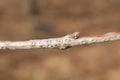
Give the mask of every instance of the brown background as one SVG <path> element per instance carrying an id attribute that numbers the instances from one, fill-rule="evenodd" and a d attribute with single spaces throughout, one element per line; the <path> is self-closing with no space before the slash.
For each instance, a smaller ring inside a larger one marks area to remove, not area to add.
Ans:
<path id="1" fill-rule="evenodd" d="M 71 33 L 77 31 L 81 32 L 81 36 L 86 36 L 97 35 L 102 34 L 108 32 L 116 32 L 120 31 L 120 0 L 0 0 L 0 40 L 9 40 L 14 41 L 19 40 L 40 39 L 46 38 L 63 36 L 66 34 Z M 120 80 L 120 41 L 115 41 L 113 42 L 109 42 L 97 44 L 79 46 L 71 48 L 66 50 L 48 49 L 41 49 L 21 50 L 17 50 L 13 51 L 9 50 L 0 50 L 0 80 Z"/>

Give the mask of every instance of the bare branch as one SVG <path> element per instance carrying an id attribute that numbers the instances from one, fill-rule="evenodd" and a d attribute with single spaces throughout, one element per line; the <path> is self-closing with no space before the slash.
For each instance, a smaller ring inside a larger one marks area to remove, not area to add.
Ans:
<path id="1" fill-rule="evenodd" d="M 16 42 L 8 41 L 0 41 L 0 49 L 9 49 L 13 50 L 20 49 L 25 49 L 40 48 L 53 48 L 66 49 L 70 47 L 75 46 L 86 44 L 98 43 L 103 42 L 110 41 L 119 40 L 120 38 L 120 33 L 112 32 L 97 36 L 87 37 L 80 37 L 80 33 L 78 32 L 74 32 L 76 33 L 66 35 L 66 36 L 58 38 L 42 39 L 38 40 L 40 39 L 35 40 L 23 41 L 14 41 Z"/>

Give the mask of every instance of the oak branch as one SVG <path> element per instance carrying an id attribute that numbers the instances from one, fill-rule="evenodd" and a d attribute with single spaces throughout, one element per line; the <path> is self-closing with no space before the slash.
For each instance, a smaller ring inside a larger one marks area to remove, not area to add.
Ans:
<path id="1" fill-rule="evenodd" d="M 69 34 L 63 37 L 56 38 L 44 39 L 40 39 L 25 41 L 17 41 L 11 42 L 13 41 L 0 41 L 0 50 L 5 49 L 9 49 L 13 50 L 20 49 L 25 49 L 40 48 L 54 48 L 63 49 L 61 50 L 65 49 L 69 48 L 69 47 L 81 45 L 88 44 L 97 43 L 109 41 L 119 40 L 120 38 L 120 33 L 112 32 L 101 35 L 88 37 L 80 37 L 80 33 L 78 32 L 74 32 L 73 34 Z"/>

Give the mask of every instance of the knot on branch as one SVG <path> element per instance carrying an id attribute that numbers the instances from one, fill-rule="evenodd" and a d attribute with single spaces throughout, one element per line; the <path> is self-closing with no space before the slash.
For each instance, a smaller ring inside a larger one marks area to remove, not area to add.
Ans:
<path id="1" fill-rule="evenodd" d="M 78 39 L 80 36 L 80 32 L 75 32 L 71 34 L 66 35 L 69 36 L 67 37 L 74 39 Z"/>

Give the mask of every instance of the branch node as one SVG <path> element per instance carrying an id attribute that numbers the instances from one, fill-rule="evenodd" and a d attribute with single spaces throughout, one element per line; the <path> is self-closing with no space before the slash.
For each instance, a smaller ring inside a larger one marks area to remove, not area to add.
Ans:
<path id="1" fill-rule="evenodd" d="M 78 39 L 80 36 L 80 32 L 75 32 L 71 34 L 66 35 L 69 36 L 67 37 L 74 39 Z"/>

